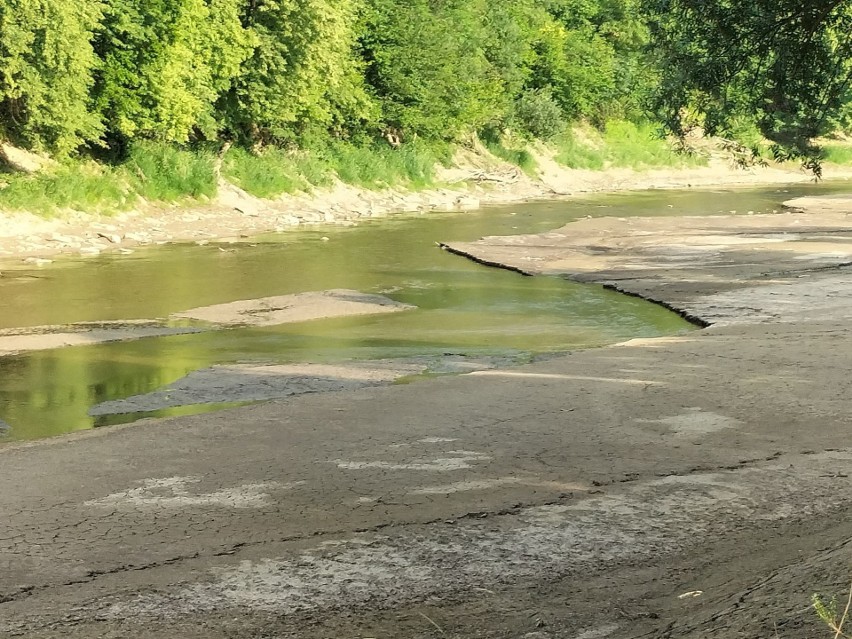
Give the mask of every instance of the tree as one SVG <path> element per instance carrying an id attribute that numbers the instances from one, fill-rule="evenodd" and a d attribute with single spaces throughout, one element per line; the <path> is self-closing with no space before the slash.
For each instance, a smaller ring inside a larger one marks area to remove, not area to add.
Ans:
<path id="1" fill-rule="evenodd" d="M 815 155 L 812 139 L 828 131 L 834 118 L 839 116 L 846 100 L 852 74 L 852 3 L 848 0 L 822 0 L 818 3 L 798 0 L 644 0 L 650 16 L 655 50 L 659 52 L 661 68 L 665 70 L 657 104 L 658 111 L 672 131 L 682 133 L 685 127 L 684 114 L 692 110 L 703 115 L 708 133 L 726 132 L 736 118 L 744 114 L 754 117 L 763 134 L 776 143 L 779 153 L 806 157 Z"/>
<path id="2" fill-rule="evenodd" d="M 214 138 L 218 128 L 214 106 L 222 93 L 229 89 L 243 62 L 251 54 L 254 44 L 251 34 L 240 23 L 241 0 L 109 0 L 105 10 L 104 25 L 96 44 L 103 66 L 99 76 L 97 95 L 98 105 L 108 123 L 110 137 L 134 138 L 139 137 L 182 143 L 194 138 Z"/>
<path id="3" fill-rule="evenodd" d="M 357 0 L 252 0 L 244 4 L 242 19 L 244 26 L 251 31 L 257 44 L 252 55 L 245 63 L 225 106 L 225 120 L 240 136 L 252 141 L 290 143 L 298 141 L 313 129 L 343 128 L 348 121 L 369 120 L 372 116 L 371 105 L 363 86 L 361 71 L 354 54 L 358 8 Z"/>
<path id="4" fill-rule="evenodd" d="M 69 153 L 85 142 L 98 139 L 102 129 L 100 117 L 91 107 L 90 93 L 93 70 L 98 63 L 90 42 L 101 16 L 101 4 L 96 0 L 77 0 L 72 3 L 65 0 L 0 0 L 0 135 L 28 147 L 63 154 Z"/>
<path id="5" fill-rule="evenodd" d="M 384 123 L 408 136 L 418 135 L 440 139 L 451 139 L 482 126 L 501 115 L 506 105 L 502 96 L 503 80 L 486 55 L 485 0 L 371 0 L 366 19 L 366 28 L 361 43 L 369 86 L 380 102 Z"/>

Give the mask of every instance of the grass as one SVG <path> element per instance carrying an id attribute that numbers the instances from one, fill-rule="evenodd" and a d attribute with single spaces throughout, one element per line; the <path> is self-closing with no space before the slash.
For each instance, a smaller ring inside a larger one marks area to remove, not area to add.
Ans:
<path id="1" fill-rule="evenodd" d="M 848 165 L 852 164 L 852 145 L 834 142 L 825 144 L 823 148 L 823 153 L 824 161 L 840 165 Z"/>
<path id="2" fill-rule="evenodd" d="M 85 161 L 62 164 L 51 171 L 32 175 L 12 174 L 0 174 L 0 209 L 4 210 L 32 212 L 44 216 L 50 216 L 63 209 L 69 209 L 107 214 L 130 209 L 143 198 L 150 201 L 173 202 L 214 197 L 216 190 L 213 155 L 205 152 L 193 152 L 155 143 L 144 143 L 133 146 L 126 161 L 114 166 Z"/>
<path id="3" fill-rule="evenodd" d="M 368 189 L 386 188 L 396 186 L 404 186 L 415 189 L 426 188 L 435 184 L 435 168 L 438 163 L 448 165 L 451 157 L 450 145 L 429 144 L 415 141 L 395 149 L 381 142 L 359 147 L 345 142 L 332 142 L 319 152 L 319 156 L 327 162 L 329 166 L 343 182 Z"/>
<path id="4" fill-rule="evenodd" d="M 520 168 L 529 176 L 534 179 L 538 177 L 538 165 L 532 153 L 525 148 L 526 140 L 517 141 L 506 136 L 498 129 L 489 127 L 479 132 L 479 138 L 488 151 L 493 155 Z"/>
<path id="5" fill-rule="evenodd" d="M 346 142 L 334 141 L 312 150 L 293 152 L 270 148 L 257 155 L 238 148 L 229 151 L 223 166 L 223 174 L 227 179 L 256 197 L 271 198 L 330 184 L 334 175 L 347 184 L 369 189 L 377 189 L 401 186 L 414 189 L 435 186 L 435 168 L 438 163 L 449 164 L 452 149 L 448 146 L 412 142 L 395 149 L 381 142 L 362 145 L 356 145 Z"/>
<path id="6" fill-rule="evenodd" d="M 518 167 L 526 173 L 530 178 L 538 178 L 538 164 L 532 154 L 527 149 L 518 149 L 507 146 L 501 141 L 486 140 L 482 141 L 490 153 L 503 160 Z"/>
<path id="7" fill-rule="evenodd" d="M 71 209 L 107 213 L 129 208 L 138 197 L 114 170 L 91 163 L 63 166 L 49 173 L 33 175 L 0 174 L 0 210 L 26 211 L 49 217 L 59 209 Z"/>
<path id="8" fill-rule="evenodd" d="M 639 124 L 623 121 L 612 121 L 601 131 L 587 127 L 568 131 L 553 141 L 557 149 L 556 161 L 570 168 L 594 170 L 603 170 L 609 168 L 619 168 L 644 169 L 664 167 L 679 167 L 705 165 L 707 160 L 700 157 L 681 154 L 674 151 L 668 141 L 660 137 L 656 127 L 650 124 Z"/>
<path id="9" fill-rule="evenodd" d="M 212 198 L 216 193 L 216 183 L 213 154 L 205 151 L 190 151 L 159 143 L 146 142 L 133 145 L 126 163 L 120 166 L 119 171 L 123 170 L 127 175 L 136 193 L 147 200 L 167 202 L 173 202 L 184 199 Z"/>
<path id="10" fill-rule="evenodd" d="M 203 149 L 191 150 L 155 142 L 140 142 L 133 145 L 124 161 L 114 166 L 88 161 L 63 164 L 49 172 L 35 175 L 0 174 L 0 209 L 30 211 L 48 216 L 63 209 L 108 213 L 129 209 L 141 201 L 175 203 L 203 201 L 214 197 L 217 189 L 214 153 Z M 377 189 L 396 187 L 420 189 L 436 186 L 436 167 L 440 164 L 450 166 L 453 148 L 448 144 L 414 140 L 395 149 L 382 140 L 357 144 L 332 139 L 308 150 L 295 151 L 268 149 L 258 155 L 236 147 L 225 155 L 222 168 L 224 177 L 256 197 L 269 198 L 331 184 L 335 175 L 344 182 L 360 188 Z M 666 141 L 657 137 L 654 126 L 612 121 L 603 132 L 587 127 L 567 132 L 556 139 L 557 161 L 569 167 L 598 170 L 614 167 L 644 168 L 695 165 L 704 160 L 675 153 Z M 482 136 L 484 144 L 492 154 L 519 167 L 531 177 L 538 177 L 538 167 L 533 155 L 520 145 L 495 134 Z M 827 148 L 827 161 L 852 163 L 852 146 L 833 145 Z"/>
<path id="11" fill-rule="evenodd" d="M 293 157 L 279 149 L 269 149 L 260 156 L 240 148 L 232 148 L 226 156 L 222 168 L 222 175 L 230 182 L 256 197 L 271 198 L 287 193 L 306 190 L 311 183 L 301 174 Z"/>
<path id="12" fill-rule="evenodd" d="M 850 588 L 846 603 L 842 613 L 839 611 L 837 599 L 834 597 L 827 601 L 815 593 L 812 597 L 812 605 L 821 621 L 834 633 L 834 639 L 849 639 L 849 635 L 845 630 L 845 625 L 849 618 L 852 607 L 852 588 Z"/>
<path id="13" fill-rule="evenodd" d="M 216 193 L 215 157 L 210 151 L 185 149 L 165 144 L 144 141 L 133 146 L 124 162 L 114 166 L 83 161 L 61 165 L 50 172 L 33 175 L 0 174 L 0 209 L 28 211 L 50 216 L 63 208 L 109 214 L 131 208 L 141 200 L 153 202 L 193 202 L 213 198 Z M 268 149 L 259 155 L 240 148 L 232 148 L 223 160 L 223 177 L 257 197 L 270 198 L 331 184 L 335 174 L 344 182 L 363 188 L 378 189 L 399 186 L 414 189 L 435 186 L 435 168 L 438 163 L 449 165 L 452 152 L 450 145 L 425 143 L 417 141 L 395 148 L 381 142 L 358 145 L 334 140 L 315 150 L 292 152 L 280 149 Z"/>

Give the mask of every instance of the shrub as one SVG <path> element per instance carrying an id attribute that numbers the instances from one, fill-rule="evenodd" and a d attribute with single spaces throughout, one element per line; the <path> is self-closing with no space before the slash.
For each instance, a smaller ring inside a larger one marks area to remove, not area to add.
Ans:
<path id="1" fill-rule="evenodd" d="M 513 121 L 519 132 L 530 137 L 547 141 L 552 139 L 564 131 L 565 124 L 562 118 L 562 110 L 554 100 L 549 89 L 527 91 L 515 102 Z"/>

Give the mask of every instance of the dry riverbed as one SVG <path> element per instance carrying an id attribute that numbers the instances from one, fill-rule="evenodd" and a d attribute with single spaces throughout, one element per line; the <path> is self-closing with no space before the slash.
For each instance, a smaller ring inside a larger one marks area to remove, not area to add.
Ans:
<path id="1" fill-rule="evenodd" d="M 486 263 L 597 282 L 662 303 L 711 326 L 702 331 L 569 354 L 513 369 L 498 368 L 411 385 L 346 387 L 207 415 L 145 421 L 133 427 L 0 449 L 0 527 L 0 637 L 59 638 L 183 636 L 188 639 L 239 637 L 433 637 L 538 639 L 760 637 L 809 638 L 826 634 L 809 605 L 812 592 L 845 596 L 852 566 L 852 449 L 849 444 L 852 385 L 852 266 L 852 202 L 797 201 L 808 210 L 771 216 L 650 220 L 585 220 L 545 235 L 497 239 L 449 247 Z M 344 370 L 292 369 L 283 375 L 375 382 L 382 376 L 355 367 Z M 386 364 L 387 376 L 418 370 L 424 362 Z M 195 383 L 189 377 L 171 390 L 185 393 Z M 239 369 L 225 372 L 241 378 L 264 373 Z"/>

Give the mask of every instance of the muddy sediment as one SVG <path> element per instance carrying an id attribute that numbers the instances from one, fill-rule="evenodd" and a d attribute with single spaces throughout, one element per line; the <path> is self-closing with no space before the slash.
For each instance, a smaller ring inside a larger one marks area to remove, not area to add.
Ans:
<path id="1" fill-rule="evenodd" d="M 852 213 L 839 210 L 814 212 L 791 210 L 777 214 L 663 218 L 596 218 L 576 221 L 551 232 L 526 236 L 488 237 L 472 243 L 447 243 L 444 248 L 477 261 L 534 275 L 538 274 L 559 275 L 575 281 L 600 284 L 665 305 L 702 325 L 783 321 L 818 320 L 830 315 L 840 321 L 852 317 L 852 283 L 847 272 L 852 263 Z M 832 198 L 839 209 L 843 199 Z M 807 197 L 794 201 L 806 205 Z"/>
<path id="2" fill-rule="evenodd" d="M 332 636 L 587 639 L 777 637 L 807 639 L 826 632 L 811 607 L 811 594 L 846 597 L 852 553 L 852 449 L 849 444 L 852 385 L 850 306 L 852 218 L 839 211 L 681 220 L 585 220 L 551 233 L 451 246 L 480 259 L 611 286 L 668 304 L 711 325 L 705 331 L 578 352 L 523 366 L 399 386 L 368 386 L 321 395 L 311 393 L 209 415 L 149 421 L 141 427 L 0 450 L 1 513 L 0 634 L 40 639 L 131 635 L 143 639 L 179 634 L 189 639 L 260 635 L 309 639 Z M 350 369 L 331 377 L 364 377 Z"/>

